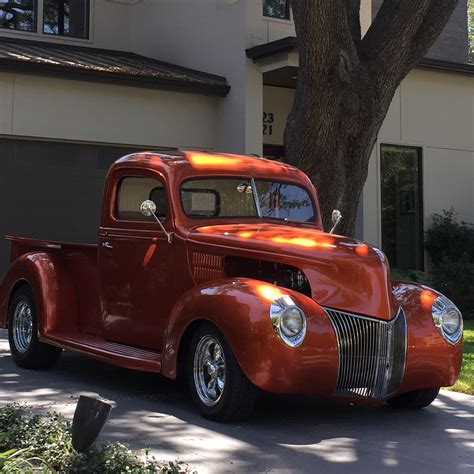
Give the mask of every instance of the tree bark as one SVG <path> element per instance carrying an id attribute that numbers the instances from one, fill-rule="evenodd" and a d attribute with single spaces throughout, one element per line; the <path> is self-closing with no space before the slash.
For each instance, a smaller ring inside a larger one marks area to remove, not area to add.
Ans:
<path id="1" fill-rule="evenodd" d="M 459 0 L 386 0 L 365 37 L 361 39 L 360 20 L 360 0 L 292 0 L 291 3 L 299 46 L 299 72 L 294 105 L 289 115 L 284 137 L 287 161 L 304 170 L 316 185 L 319 193 L 323 222 L 326 229 L 330 228 L 330 217 L 333 209 L 339 208 L 344 216 L 337 233 L 353 236 L 358 204 L 367 176 L 370 156 L 393 97 L 402 80 L 426 53 L 442 31 Z"/>

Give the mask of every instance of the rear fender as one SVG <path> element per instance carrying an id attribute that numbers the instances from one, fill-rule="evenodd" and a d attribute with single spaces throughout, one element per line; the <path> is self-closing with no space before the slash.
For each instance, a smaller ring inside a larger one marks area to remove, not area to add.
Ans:
<path id="1" fill-rule="evenodd" d="M 308 357 L 319 363 L 317 371 L 321 381 L 321 390 L 332 390 L 337 372 L 337 344 L 332 326 L 323 309 L 311 299 L 296 292 L 251 279 L 239 278 L 222 280 L 194 288 L 181 297 L 171 314 L 165 338 L 165 348 L 163 352 L 162 371 L 165 376 L 176 379 L 177 371 L 178 352 L 187 347 L 181 347 L 181 343 L 185 344 L 189 339 L 183 336 L 188 328 L 199 320 L 208 321 L 217 327 L 226 338 L 242 370 L 252 383 L 265 390 L 276 392 L 288 392 L 295 391 L 295 385 L 300 384 L 299 388 L 304 392 L 309 381 L 307 375 Z M 302 346 L 295 348 L 288 347 L 274 332 L 269 316 L 270 304 L 281 294 L 288 294 L 305 313 L 307 317 L 307 334 Z"/>
<path id="2" fill-rule="evenodd" d="M 77 314 L 77 300 L 75 288 L 60 256 L 50 254 L 43 252 L 32 252 L 21 255 L 13 262 L 0 287 L 0 319 L 1 327 L 6 328 L 8 320 L 8 309 L 11 298 L 15 290 L 23 284 L 29 285 L 32 289 L 37 304 L 39 337 L 44 337 L 48 332 L 76 331 L 78 327 Z"/>

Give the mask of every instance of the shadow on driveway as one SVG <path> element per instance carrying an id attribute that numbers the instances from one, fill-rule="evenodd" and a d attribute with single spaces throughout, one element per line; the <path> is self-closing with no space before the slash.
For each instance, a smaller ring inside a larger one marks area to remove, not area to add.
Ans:
<path id="1" fill-rule="evenodd" d="M 29 371 L 16 368 L 9 355 L 5 331 L 0 331 L 0 404 L 24 401 L 40 410 L 58 411 L 71 418 L 80 393 L 101 397 L 113 403 L 114 407 L 101 439 L 126 442 L 136 448 L 149 447 L 158 459 L 180 459 L 189 463 L 200 472 L 241 472 L 348 473 L 368 472 L 467 473 L 474 473 L 474 397 L 443 391 L 431 407 L 414 412 L 395 411 L 387 407 L 373 408 L 346 406 L 310 397 L 263 395 L 250 421 L 234 424 L 220 424 L 207 421 L 197 415 L 186 392 L 173 382 L 156 375 L 130 371 L 112 366 L 72 353 L 66 353 L 53 371 Z"/>

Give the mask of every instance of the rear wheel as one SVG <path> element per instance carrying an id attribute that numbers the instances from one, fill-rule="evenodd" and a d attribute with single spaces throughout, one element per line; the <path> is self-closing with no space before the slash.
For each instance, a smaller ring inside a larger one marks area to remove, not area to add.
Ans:
<path id="1" fill-rule="evenodd" d="M 16 364 L 20 367 L 30 369 L 36 369 L 49 368 L 57 362 L 62 352 L 62 349 L 43 343 L 38 340 L 38 327 L 37 308 L 34 296 L 30 287 L 25 285 L 17 289 L 13 295 L 9 307 L 8 329 L 9 343 L 12 356 Z"/>
<path id="2" fill-rule="evenodd" d="M 434 388 L 432 389 L 416 390 L 394 397 L 386 402 L 393 408 L 402 409 L 419 409 L 424 408 L 430 405 L 436 398 L 439 392 L 440 388 Z"/>
<path id="3" fill-rule="evenodd" d="M 216 421 L 233 421 L 245 419 L 249 416 L 255 404 L 256 394 L 257 389 L 245 376 L 235 358 L 230 347 L 225 338 L 215 327 L 209 324 L 204 324 L 196 330 L 191 340 L 188 362 L 188 381 L 193 401 L 203 416 Z"/>

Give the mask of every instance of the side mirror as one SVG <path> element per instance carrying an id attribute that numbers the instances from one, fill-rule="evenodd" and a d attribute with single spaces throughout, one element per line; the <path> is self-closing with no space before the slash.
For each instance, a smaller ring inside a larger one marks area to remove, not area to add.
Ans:
<path id="1" fill-rule="evenodd" d="M 146 217 L 150 217 L 156 214 L 156 209 L 157 209 L 156 205 L 153 201 L 149 200 L 145 200 L 141 205 L 140 208 L 140 212 Z"/>
<path id="2" fill-rule="evenodd" d="M 331 220 L 333 224 L 333 226 L 330 231 L 329 233 L 331 234 L 334 233 L 335 230 L 340 222 L 342 218 L 342 215 L 340 211 L 336 209 L 337 210 L 333 210 L 331 217 Z"/>
<path id="3" fill-rule="evenodd" d="M 149 217 L 153 216 L 154 218 L 160 226 L 162 231 L 164 232 L 167 238 L 168 243 L 172 243 L 172 233 L 168 232 L 164 227 L 160 219 L 157 217 L 156 212 L 157 208 L 155 203 L 151 200 L 145 200 L 140 206 L 140 211 L 145 217 Z"/>

